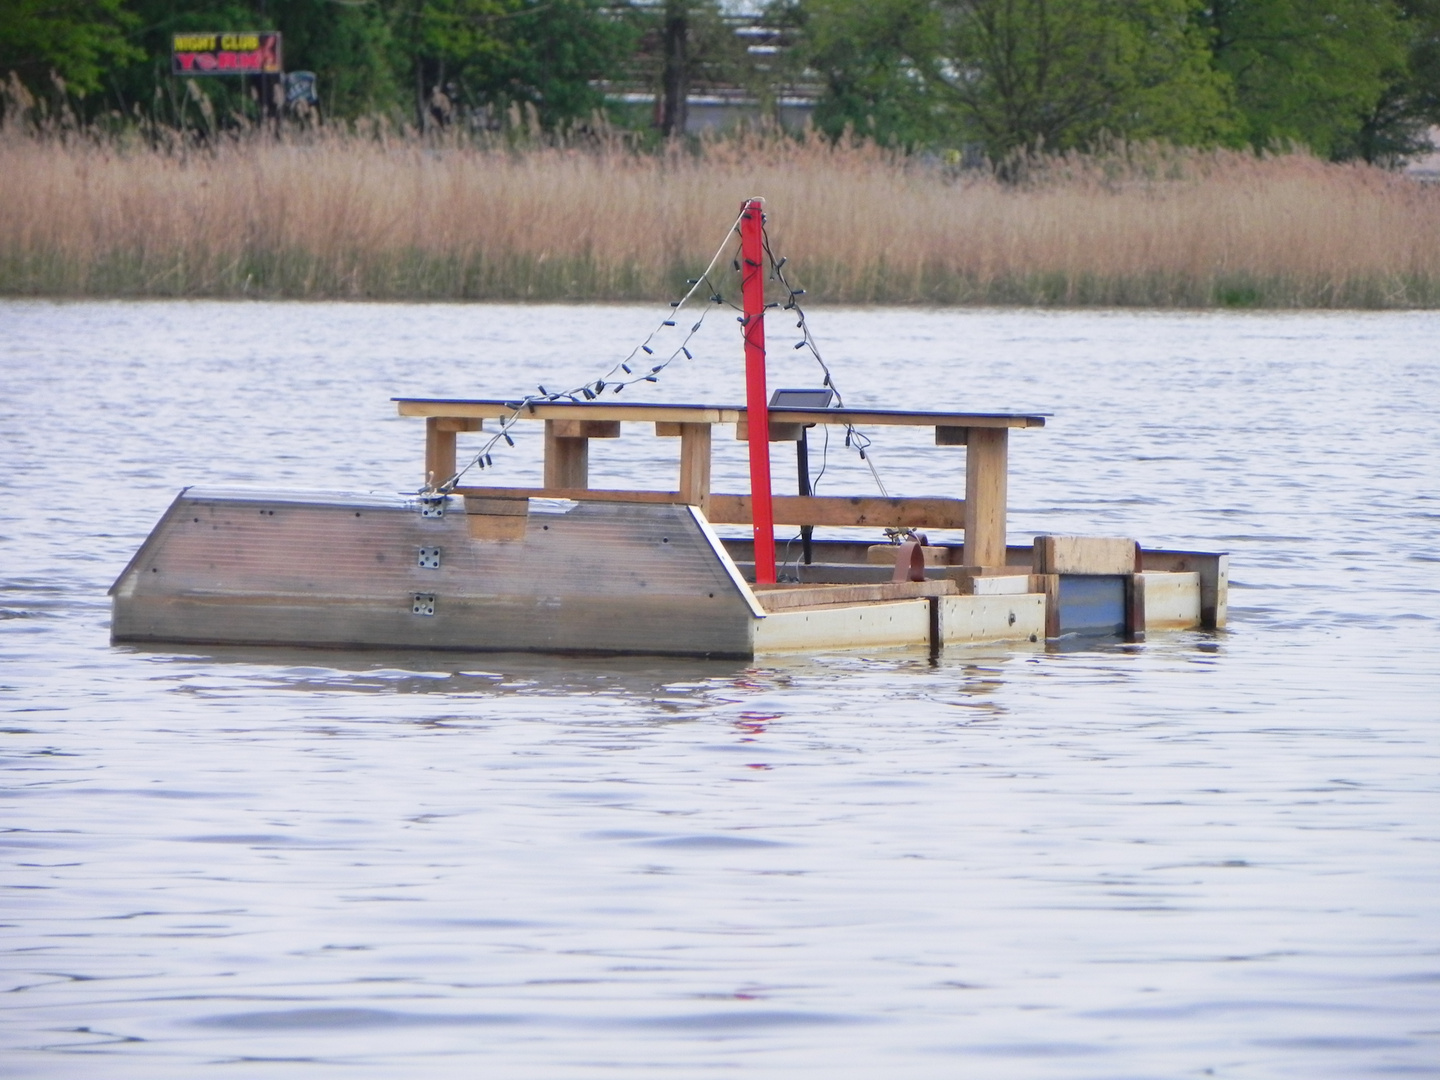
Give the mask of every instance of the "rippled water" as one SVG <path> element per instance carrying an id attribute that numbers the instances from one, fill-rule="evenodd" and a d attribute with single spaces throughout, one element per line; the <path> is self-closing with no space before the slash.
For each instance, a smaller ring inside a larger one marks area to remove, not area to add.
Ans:
<path id="1" fill-rule="evenodd" d="M 650 308 L 0 303 L 0 710 L 3 714 L 0 1073 L 20 1077 L 978 1077 L 1352 1077 L 1440 1075 L 1440 445 L 1436 314 L 1225 315 L 817 310 L 814 321 L 852 404 L 1051 410 L 1053 423 L 1012 440 L 1012 536 L 1081 530 L 1232 551 L 1231 629 L 1087 651 L 951 650 L 935 665 L 919 654 L 838 655 L 770 664 L 110 648 L 105 590 L 179 487 L 191 483 L 395 490 L 420 481 L 420 426 L 392 417 L 391 394 L 504 395 L 600 370 L 654 322 Z M 697 361 L 668 375 L 651 399 L 741 399 L 734 322 L 707 324 Z M 891 492 L 959 493 L 960 471 L 921 437 L 885 434 L 876 456 Z M 664 483 L 676 444 L 639 434 L 594 448 L 596 477 Z M 869 491 L 857 462 L 835 447 L 824 491 Z M 779 386 L 815 383 L 774 322 Z M 534 436 L 501 460 L 503 483 L 535 478 Z M 743 445 L 720 439 L 717 476 L 738 483 Z"/>

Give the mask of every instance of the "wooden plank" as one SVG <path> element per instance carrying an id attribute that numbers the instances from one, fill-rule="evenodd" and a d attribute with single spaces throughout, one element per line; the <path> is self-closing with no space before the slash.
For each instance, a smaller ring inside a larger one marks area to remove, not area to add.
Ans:
<path id="1" fill-rule="evenodd" d="M 940 446 L 964 446 L 968 444 L 969 428 L 963 427 L 938 425 L 935 429 L 935 445 Z"/>
<path id="2" fill-rule="evenodd" d="M 1045 416 L 1037 414 L 983 413 L 871 409 L 778 409 L 771 412 L 779 422 L 802 424 L 993 428 L 1036 428 L 1045 426 Z M 524 417 L 534 419 L 557 419 L 580 418 L 626 421 L 713 423 L 735 423 L 745 418 L 744 406 L 619 403 L 598 402 L 537 404 L 525 407 Z M 430 399 L 395 398 L 399 415 L 416 417 L 445 416 L 493 418 L 512 415 L 515 399 Z"/>
<path id="3" fill-rule="evenodd" d="M 474 540 L 507 541 L 516 541 L 525 539 L 528 526 L 528 516 L 514 516 L 483 514 L 466 514 L 468 535 Z"/>
<path id="4" fill-rule="evenodd" d="M 798 525 L 939 528 L 955 529 L 965 527 L 965 504 L 960 500 L 941 498 L 900 498 L 825 496 L 774 496 L 775 524 Z M 708 516 L 711 521 L 732 524 L 751 524 L 750 496 L 715 493 L 711 495 Z"/>
<path id="5" fill-rule="evenodd" d="M 927 647 L 930 639 L 930 600 L 922 598 L 852 606 L 837 605 L 777 612 L 753 622 L 753 650 L 757 654 L 835 649 L 894 647 Z"/>
<path id="6" fill-rule="evenodd" d="M 538 404 L 525 407 L 521 419 L 543 420 L 562 419 L 591 419 L 628 422 L 683 422 L 734 423 L 744 415 L 744 408 L 732 407 L 650 404 L 606 404 L 593 403 Z M 504 418 L 514 415 L 516 400 L 412 399 L 396 398 L 398 415 L 408 417 L 445 416 L 449 417 Z"/>
<path id="7" fill-rule="evenodd" d="M 1043 595 L 1031 594 L 944 596 L 935 601 L 939 610 L 939 639 L 942 646 L 991 641 L 1016 641 L 1039 642 L 1045 633 L 1046 603 Z"/>
<path id="8" fill-rule="evenodd" d="M 1201 575 L 1195 572 L 1182 573 L 1146 572 L 1134 575 L 1135 581 L 1144 595 L 1143 624 L 1146 629 L 1188 629 L 1202 624 L 1201 592 Z"/>
<path id="9" fill-rule="evenodd" d="M 527 499 L 532 498 L 565 499 L 606 502 L 629 502 L 653 504 L 680 504 L 685 501 L 674 491 L 630 490 L 546 487 L 540 488 L 457 486 L 453 493 L 460 496 L 499 499 Z"/>
<path id="10" fill-rule="evenodd" d="M 710 424 L 680 424 L 681 454 L 678 490 L 681 501 L 698 506 L 708 516 L 710 505 L 711 468 L 712 456 L 712 428 Z"/>
<path id="11" fill-rule="evenodd" d="M 544 483 L 547 488 L 588 489 L 588 439 L 561 435 L 556 429 L 562 421 L 546 420 L 545 424 Z"/>
<path id="12" fill-rule="evenodd" d="M 1101 575 L 1128 575 L 1136 570 L 1136 541 L 1128 538 L 1104 537 L 1040 536 L 1035 539 L 1034 554 L 1034 572 L 1046 574 Z"/>
<path id="13" fill-rule="evenodd" d="M 959 528 L 963 524 L 964 504 L 961 500 L 938 498 L 896 498 L 825 496 L 775 496 L 776 524 L 874 527 Z M 539 488 L 458 486 L 453 494 L 501 499 L 548 498 L 616 502 L 661 503 L 690 503 L 688 494 L 675 491 L 597 489 L 548 486 Z M 727 524 L 750 524 L 749 495 L 711 493 L 711 509 L 706 515 L 710 521 Z"/>
<path id="14" fill-rule="evenodd" d="M 458 417 L 435 417 L 435 421 L 439 430 L 457 432 L 475 432 L 484 430 L 483 419 Z"/>
<path id="15" fill-rule="evenodd" d="M 557 438 L 619 438 L 621 433 L 621 422 L 616 420 L 571 419 L 561 419 L 546 422 L 551 425 Z"/>
<path id="16" fill-rule="evenodd" d="M 935 596 L 955 595 L 957 591 L 955 583 L 947 580 L 869 584 L 797 586 L 756 586 L 752 588 L 762 607 L 768 612 L 840 604 L 850 605 L 862 603 Z"/>
<path id="17" fill-rule="evenodd" d="M 527 516 L 529 511 L 529 498 L 472 496 L 465 496 L 464 501 L 466 514 L 496 516 Z"/>
<path id="18" fill-rule="evenodd" d="M 426 420 L 426 447 L 425 458 L 426 484 L 438 485 L 445 483 L 456 474 L 456 430 L 444 425 L 447 418 L 431 417 Z"/>
<path id="19" fill-rule="evenodd" d="M 970 566 L 1004 566 L 1006 562 L 1008 431 L 1003 428 L 975 428 L 970 431 L 966 457 L 966 495 L 963 527 L 965 531 L 963 563 Z"/>
<path id="20" fill-rule="evenodd" d="M 969 595 L 1004 595 L 1023 594 L 1031 591 L 1029 574 L 994 573 L 985 575 L 962 574 L 959 580 L 960 592 Z"/>
<path id="21" fill-rule="evenodd" d="M 1146 548 L 1141 553 L 1144 571 L 1195 572 L 1199 574 L 1201 602 L 1201 626 L 1207 629 L 1225 628 L 1228 612 L 1228 553 L 1159 550 Z"/>

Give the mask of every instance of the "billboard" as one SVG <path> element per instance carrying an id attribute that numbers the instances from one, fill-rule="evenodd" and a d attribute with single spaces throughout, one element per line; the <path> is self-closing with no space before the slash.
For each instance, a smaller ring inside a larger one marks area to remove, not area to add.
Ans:
<path id="1" fill-rule="evenodd" d="M 218 32 L 214 33 L 175 33 L 172 42 L 172 74 L 189 76 L 210 75 L 254 75 L 277 74 L 282 73 L 281 36 L 280 32 Z"/>

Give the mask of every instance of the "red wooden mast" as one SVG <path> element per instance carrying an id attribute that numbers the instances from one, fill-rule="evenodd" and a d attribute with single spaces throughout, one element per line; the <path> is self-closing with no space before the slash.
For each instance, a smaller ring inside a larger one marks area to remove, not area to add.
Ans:
<path id="1" fill-rule="evenodd" d="M 755 579 L 757 584 L 774 584 L 776 580 L 765 347 L 764 329 L 765 283 L 762 234 L 763 220 L 763 200 L 751 199 L 744 204 L 741 217 L 741 268 L 746 366 L 748 446 L 749 453 L 754 550 Z"/>

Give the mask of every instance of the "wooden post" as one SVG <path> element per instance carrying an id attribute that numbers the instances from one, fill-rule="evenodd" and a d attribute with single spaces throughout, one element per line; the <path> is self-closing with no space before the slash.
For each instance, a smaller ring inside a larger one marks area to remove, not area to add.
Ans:
<path id="1" fill-rule="evenodd" d="M 588 438 L 560 435 L 558 428 L 567 421 L 545 420 L 544 484 L 545 488 L 580 489 L 588 488 Z"/>
<path id="2" fill-rule="evenodd" d="M 445 424 L 443 417 L 429 417 L 426 421 L 426 446 L 425 463 L 427 484 L 442 485 L 456 473 L 456 432 L 453 425 Z"/>
<path id="3" fill-rule="evenodd" d="M 974 427 L 968 433 L 963 563 L 968 566 L 997 567 L 1006 565 L 1006 541 L 1008 429 Z"/>
<path id="4" fill-rule="evenodd" d="M 1125 639 L 1131 642 L 1143 642 L 1146 637 L 1146 579 L 1142 571 L 1127 575 L 1125 593 L 1126 606 Z"/>
<path id="5" fill-rule="evenodd" d="M 1043 593 L 1045 597 L 1045 638 L 1050 639 L 1058 638 L 1060 631 L 1059 574 L 1030 574 L 1028 582 L 1028 591 L 1032 593 Z"/>
<path id="6" fill-rule="evenodd" d="M 681 457 L 678 490 L 679 496 L 684 502 L 699 506 L 703 512 L 708 512 L 711 477 L 712 428 L 709 423 L 684 423 L 679 425 L 681 434 Z"/>
<path id="7" fill-rule="evenodd" d="M 741 265 L 747 392 L 747 421 L 751 431 L 769 432 L 764 325 L 765 283 L 763 241 L 763 201 L 753 198 L 744 205 L 741 217 Z M 754 564 L 757 584 L 775 584 L 776 576 L 769 437 L 749 439 L 749 459 L 753 516 Z"/>

